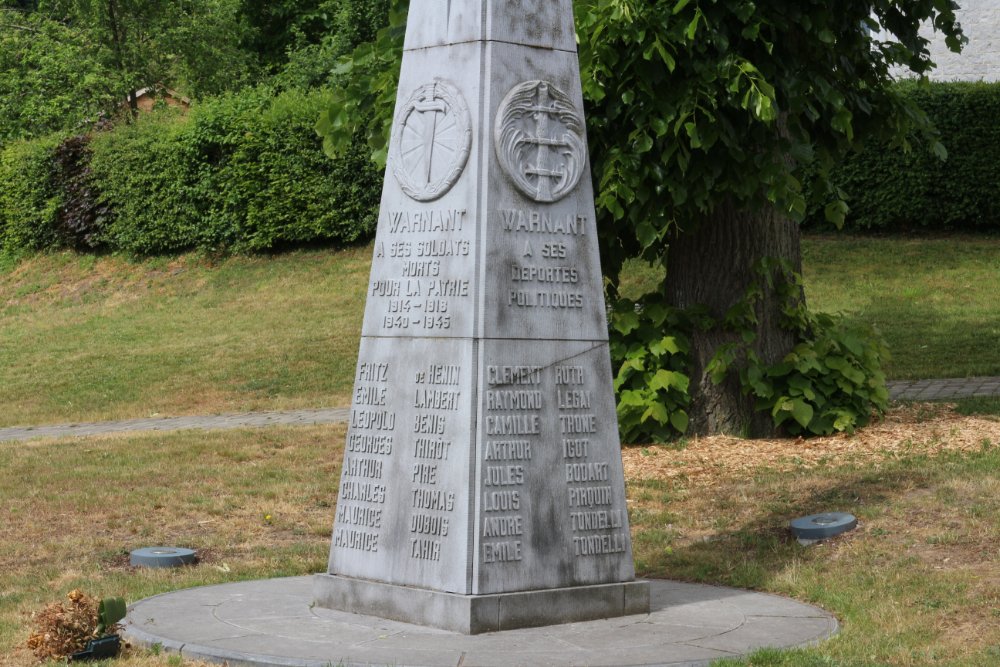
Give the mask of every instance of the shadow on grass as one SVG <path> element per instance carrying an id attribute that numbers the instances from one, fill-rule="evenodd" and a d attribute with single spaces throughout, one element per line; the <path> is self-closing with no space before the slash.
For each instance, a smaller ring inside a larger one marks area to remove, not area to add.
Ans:
<path id="1" fill-rule="evenodd" d="M 878 468 L 846 467 L 783 473 L 764 471 L 751 480 L 733 480 L 696 492 L 709 498 L 692 499 L 690 491 L 678 494 L 669 483 L 647 479 L 633 483 L 633 495 L 649 497 L 651 492 L 660 503 L 659 510 L 641 509 L 634 512 L 636 562 L 640 575 L 771 591 L 775 577 L 785 572 L 790 565 L 814 553 L 797 543 L 787 525 L 796 517 L 829 511 L 849 512 L 859 517 L 859 532 L 863 534 L 866 522 L 890 513 L 900 497 L 916 489 L 927 489 L 952 476 L 1000 470 L 1000 448 L 993 446 L 973 455 L 947 454 L 933 458 L 923 455 L 889 462 Z M 697 523 L 706 529 L 700 539 L 682 539 L 682 533 Z M 833 540 L 853 539 L 854 532 Z M 701 516 L 685 516 L 693 510 Z"/>
<path id="2" fill-rule="evenodd" d="M 914 379 L 1000 375 L 1000 355 L 995 354 L 1000 347 L 1000 327 L 995 310 L 978 310 L 972 307 L 959 307 L 954 303 L 942 303 L 921 290 L 910 294 L 881 295 L 871 298 L 861 309 L 845 314 L 847 321 L 858 324 L 873 324 L 890 343 L 891 358 L 884 368 L 891 379 Z"/>
<path id="3" fill-rule="evenodd" d="M 722 585 L 787 595 L 818 606 L 834 614 L 841 621 L 841 633 L 832 644 L 789 652 L 761 651 L 740 662 L 724 664 L 815 666 L 819 665 L 928 664 L 986 665 L 1000 650 L 994 581 L 1000 525 L 990 519 L 1000 514 L 1000 500 L 995 492 L 1000 469 L 1000 443 L 984 443 L 981 452 L 909 456 L 863 467 L 853 465 L 786 472 L 762 471 L 751 478 L 722 480 L 711 486 L 685 488 L 685 482 L 640 481 L 632 484 L 636 537 L 634 545 L 640 576 Z M 847 511 L 859 517 L 858 529 L 815 546 L 800 546 L 787 528 L 790 519 L 825 511 Z"/>

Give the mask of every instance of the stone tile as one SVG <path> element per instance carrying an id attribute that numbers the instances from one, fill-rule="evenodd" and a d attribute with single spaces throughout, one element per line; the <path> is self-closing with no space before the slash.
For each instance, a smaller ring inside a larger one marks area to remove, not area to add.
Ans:
<path id="1" fill-rule="evenodd" d="M 258 667 L 326 667 L 327 663 L 351 665 L 458 665 L 505 666 L 510 665 L 659 665 L 704 664 L 715 658 L 739 656 L 759 647 L 803 645 L 822 640 L 836 630 L 836 621 L 821 611 L 784 598 L 709 586 L 651 580 L 652 598 L 687 601 L 655 611 L 647 617 L 630 617 L 470 636 L 375 618 L 311 608 L 310 577 L 245 582 L 179 591 L 137 602 L 131 609 L 126 633 L 138 645 L 148 646 L 159 641 L 168 651 L 184 647 L 184 656 Z M 745 615 L 735 607 L 745 604 L 754 605 L 750 610 L 774 615 Z M 213 612 L 239 606 L 242 611 L 220 618 Z M 224 619 L 239 617 L 251 628 L 236 627 Z M 287 617 L 276 617 L 275 611 L 287 612 Z"/>
<path id="2" fill-rule="evenodd" d="M 688 643 L 701 647 L 737 653 L 743 653 L 763 648 L 788 648 L 821 640 L 832 636 L 837 630 L 837 623 L 829 617 L 816 617 L 798 618 L 790 616 L 780 617 L 750 617 L 741 627 L 730 632 Z M 813 637 L 808 642 L 802 642 L 801 637 Z"/>

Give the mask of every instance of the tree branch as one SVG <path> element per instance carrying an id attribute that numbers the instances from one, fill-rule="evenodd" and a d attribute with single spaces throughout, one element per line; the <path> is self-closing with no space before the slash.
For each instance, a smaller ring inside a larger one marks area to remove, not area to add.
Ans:
<path id="1" fill-rule="evenodd" d="M 0 28 L 20 30 L 37 34 L 41 34 L 42 31 L 36 28 L 16 24 L 12 24 L 0 23 Z"/>

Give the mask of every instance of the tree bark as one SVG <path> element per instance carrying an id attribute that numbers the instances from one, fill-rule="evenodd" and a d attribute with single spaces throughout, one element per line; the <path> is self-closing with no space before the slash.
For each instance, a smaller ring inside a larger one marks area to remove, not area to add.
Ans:
<path id="1" fill-rule="evenodd" d="M 744 298 L 749 287 L 755 282 L 762 281 L 754 269 L 762 258 L 785 259 L 797 273 L 801 271 L 800 233 L 798 224 L 770 211 L 750 213 L 736 209 L 729 203 L 724 203 L 695 230 L 677 234 L 670 242 L 665 290 L 667 301 L 681 309 L 699 305 L 706 308 L 715 322 L 721 322 L 729 309 Z M 742 394 L 737 370 L 745 365 L 745 359 L 739 358 L 721 384 L 714 383 L 705 369 L 721 345 L 741 342 L 740 334 L 716 326 L 708 331 L 694 331 L 692 338 L 692 356 L 691 397 L 689 433 L 697 435 L 724 433 L 748 437 L 769 437 L 776 433 L 771 416 L 754 410 L 754 397 Z M 756 305 L 756 341 L 750 346 L 767 365 L 778 363 L 795 345 L 794 333 L 781 327 L 781 300 L 763 283 L 764 295 Z"/>

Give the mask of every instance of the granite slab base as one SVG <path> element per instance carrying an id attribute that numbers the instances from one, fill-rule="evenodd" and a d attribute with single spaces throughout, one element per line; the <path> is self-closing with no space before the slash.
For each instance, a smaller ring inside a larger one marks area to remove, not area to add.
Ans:
<path id="1" fill-rule="evenodd" d="M 314 577 L 314 599 L 318 607 L 402 621 L 470 635 L 573 622 L 587 621 L 649 613 L 649 582 L 641 581 L 486 595 L 462 595 L 357 579 L 329 574 L 319 574 Z"/>
<path id="2" fill-rule="evenodd" d="M 838 622 L 823 610 L 781 597 L 735 589 L 657 580 L 649 581 L 650 613 L 617 618 L 470 635 L 314 606 L 312 576 L 235 583 L 190 589 L 155 596 L 131 605 L 124 634 L 133 645 L 153 647 L 191 659 L 251 667 L 350 667 L 391 665 L 399 667 L 575 666 L 704 665 L 721 658 L 735 658 L 763 647 L 788 648 L 815 644 L 837 633 Z"/>

